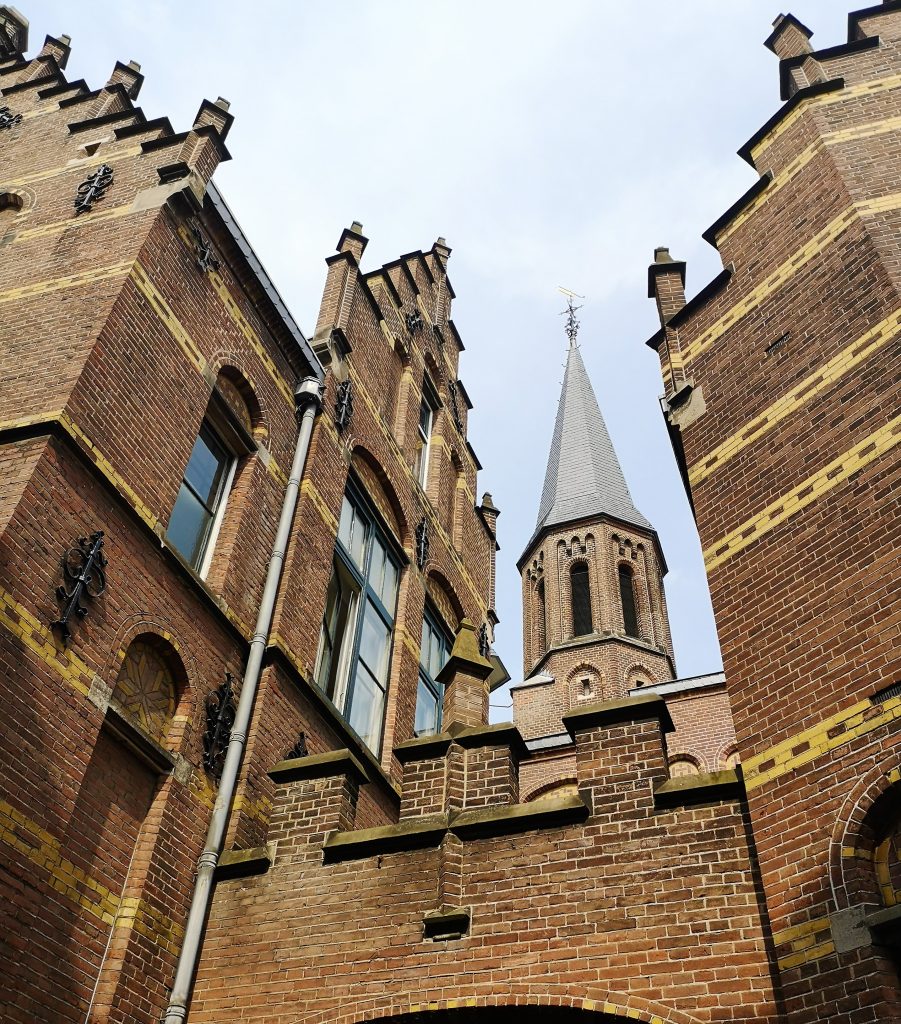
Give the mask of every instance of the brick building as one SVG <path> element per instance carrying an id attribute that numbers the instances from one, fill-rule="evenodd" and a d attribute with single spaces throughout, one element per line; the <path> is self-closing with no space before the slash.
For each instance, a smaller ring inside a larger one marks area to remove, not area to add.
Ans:
<path id="1" fill-rule="evenodd" d="M 118 63 L 103 89 L 65 78 L 69 38 L 50 38 L 27 59 L 27 23 L 13 8 L 0 7 L 0 602 L 0 851 L 0 1017 L 13 1022 L 455 1022 L 481 1018 L 660 1024 L 901 1021 L 895 951 L 899 896 L 898 581 L 898 150 L 901 146 L 901 2 L 851 14 L 848 44 L 814 52 L 801 22 L 781 15 L 768 42 L 779 57 L 784 106 L 742 149 L 761 181 L 708 231 L 727 269 L 687 303 L 684 266 L 660 248 L 648 276 L 662 326 L 650 343 L 662 359 L 667 423 L 701 534 L 727 672 L 676 678 L 662 583 L 666 565 L 654 528 L 634 506 L 575 342 L 575 322 L 535 532 L 523 551 L 524 680 L 514 686 L 514 723 L 488 725 L 488 692 L 509 677 L 493 650 L 497 507 L 478 491 L 445 240 L 364 271 L 365 235 L 354 221 L 326 261 L 325 287 L 313 338 L 302 334 L 213 182 L 232 120 L 225 100 L 205 101 L 188 132 L 141 113 L 139 65 Z"/>

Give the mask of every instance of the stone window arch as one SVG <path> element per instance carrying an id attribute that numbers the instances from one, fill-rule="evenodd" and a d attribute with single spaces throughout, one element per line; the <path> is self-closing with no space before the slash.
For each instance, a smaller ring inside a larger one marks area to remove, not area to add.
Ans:
<path id="1" fill-rule="evenodd" d="M 166 746 L 170 730 L 185 679 L 184 669 L 178 655 L 173 647 L 156 634 L 147 633 L 138 635 L 130 644 L 120 666 L 111 699 L 145 733 L 161 745 Z"/>
<path id="2" fill-rule="evenodd" d="M 669 763 L 670 777 L 675 778 L 701 775 L 702 767 L 699 757 L 686 753 L 680 753 L 669 758 Z"/>

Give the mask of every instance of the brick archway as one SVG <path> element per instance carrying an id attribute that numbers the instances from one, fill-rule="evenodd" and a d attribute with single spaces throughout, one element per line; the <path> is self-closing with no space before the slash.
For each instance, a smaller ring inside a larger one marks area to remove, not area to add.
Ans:
<path id="1" fill-rule="evenodd" d="M 436 998 L 437 994 L 422 990 L 411 996 L 389 997 L 383 1001 L 363 998 L 356 1004 L 350 1004 L 340 1013 L 330 1010 L 305 1015 L 291 1024 L 431 1024 L 448 1024 L 452 1021 L 476 1020 L 479 1010 L 486 1011 L 499 1022 L 507 1019 L 528 1024 L 522 1019 L 529 1011 L 544 1014 L 548 1011 L 569 1011 L 573 1022 L 581 1020 L 586 1024 L 611 1024 L 615 1022 L 638 1021 L 648 1024 L 701 1024 L 699 1019 L 682 1011 L 670 1009 L 657 1002 L 604 989 L 587 987 L 586 994 L 574 995 L 559 993 L 537 995 L 523 991 L 494 992 L 490 995 L 467 995 L 464 988 L 453 998 Z M 503 1011 L 516 1011 L 512 1015 Z"/>

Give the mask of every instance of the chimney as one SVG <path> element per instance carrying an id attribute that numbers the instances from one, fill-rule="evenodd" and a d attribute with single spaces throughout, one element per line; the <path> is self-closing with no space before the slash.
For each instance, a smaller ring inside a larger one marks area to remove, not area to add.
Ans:
<path id="1" fill-rule="evenodd" d="M 337 249 L 338 253 L 351 252 L 358 264 L 361 260 L 363 254 L 368 243 L 368 239 L 362 234 L 363 227 L 360 221 L 354 220 L 349 228 L 344 229 L 338 243 Z"/>
<path id="2" fill-rule="evenodd" d="M 648 268 L 648 297 L 656 300 L 661 326 L 665 326 L 668 322 L 685 304 L 685 282 L 686 264 L 682 261 L 674 261 L 666 247 L 657 247 L 654 252 L 654 263 Z"/>
<path id="3" fill-rule="evenodd" d="M 797 57 L 812 52 L 812 47 L 809 41 L 813 33 L 792 14 L 785 15 L 781 14 L 773 22 L 774 28 L 764 45 L 771 50 L 782 60 Z"/>

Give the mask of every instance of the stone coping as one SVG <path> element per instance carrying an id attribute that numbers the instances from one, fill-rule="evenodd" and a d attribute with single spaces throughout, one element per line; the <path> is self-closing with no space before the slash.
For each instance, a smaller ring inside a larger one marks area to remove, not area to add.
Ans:
<path id="1" fill-rule="evenodd" d="M 901 926 L 901 904 L 890 907 L 885 907 L 867 914 L 864 918 L 864 923 L 870 928 L 876 930 L 882 934 L 891 932 L 895 935 Z"/>
<path id="2" fill-rule="evenodd" d="M 654 692 L 637 696 L 593 704 L 577 710 L 570 711 L 563 716 L 563 723 L 568 732 L 575 738 L 576 731 L 598 726 L 613 726 L 658 719 L 664 733 L 676 731 L 664 699 Z"/>
<path id="3" fill-rule="evenodd" d="M 333 832 L 326 840 L 323 847 L 323 858 L 327 862 L 361 858 L 381 853 L 436 847 L 447 832 L 448 816 L 442 814 L 404 820 L 398 823 L 368 829 L 343 832 Z"/>
<path id="4" fill-rule="evenodd" d="M 393 753 L 402 764 L 419 760 L 435 759 L 445 756 L 453 740 L 452 736 L 446 732 L 432 735 L 415 738 L 396 745 L 393 749 Z"/>
<path id="5" fill-rule="evenodd" d="M 668 779 L 654 790 L 655 805 L 660 809 L 738 799 L 744 796 L 744 781 L 735 769 Z"/>
<path id="6" fill-rule="evenodd" d="M 218 881 L 252 876 L 266 873 L 274 861 L 276 844 L 271 843 L 261 847 L 239 850 L 230 850 L 222 852 L 214 873 L 214 879 Z"/>
<path id="7" fill-rule="evenodd" d="M 315 755 L 281 761 L 270 770 L 269 777 L 277 783 L 282 783 L 315 778 L 321 778 L 345 773 L 355 776 L 359 784 L 364 784 L 370 781 L 365 768 L 349 749 L 344 748 Z"/>
<path id="8" fill-rule="evenodd" d="M 454 741 L 466 748 L 474 748 L 507 744 L 511 747 L 511 751 L 522 757 L 527 755 L 528 751 L 524 741 L 518 729 L 513 723 L 505 722 L 495 724 L 464 728 L 458 732 L 451 731 Z"/>
<path id="9" fill-rule="evenodd" d="M 446 834 L 450 833 L 466 841 L 584 822 L 590 811 L 582 798 L 576 794 L 508 806 L 473 808 L 449 814 L 432 815 L 371 829 L 332 833 L 324 844 L 323 855 L 326 862 L 356 859 L 384 853 L 437 847 Z"/>

